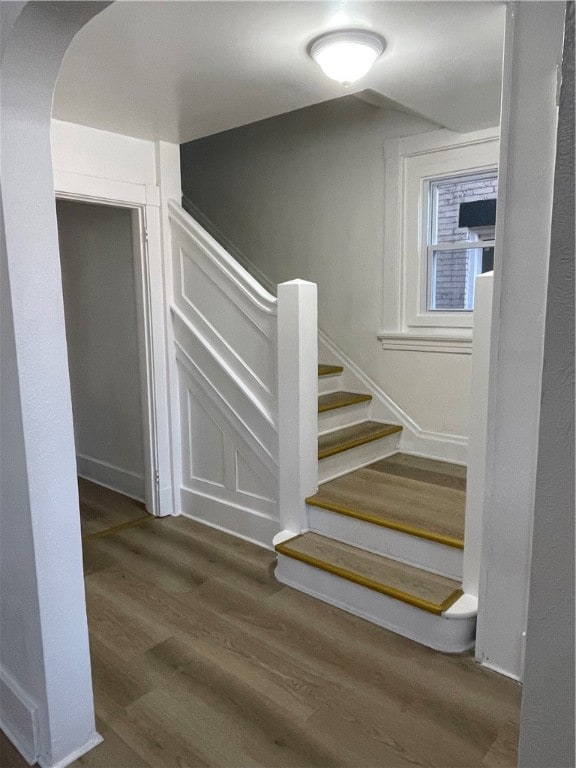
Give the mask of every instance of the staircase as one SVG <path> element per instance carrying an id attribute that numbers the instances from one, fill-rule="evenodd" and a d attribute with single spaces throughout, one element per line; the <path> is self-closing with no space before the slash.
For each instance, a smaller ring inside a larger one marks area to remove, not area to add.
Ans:
<path id="1" fill-rule="evenodd" d="M 318 415 L 319 426 L 318 453 L 319 492 L 306 499 L 308 529 L 297 535 L 284 531 L 273 540 L 278 554 L 277 580 L 437 650 L 454 653 L 473 648 L 477 601 L 462 590 L 466 469 L 462 466 L 397 452 L 402 426 L 375 421 L 370 418 L 371 395 L 341 390 L 342 366 L 319 364 Z"/>

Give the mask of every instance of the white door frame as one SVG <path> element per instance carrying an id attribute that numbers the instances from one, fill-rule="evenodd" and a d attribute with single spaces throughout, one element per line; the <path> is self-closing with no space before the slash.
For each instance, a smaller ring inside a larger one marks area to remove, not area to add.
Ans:
<path id="1" fill-rule="evenodd" d="M 157 187 L 98 179 L 67 173 L 55 172 L 55 195 L 57 199 L 129 209 L 131 211 L 134 264 L 136 307 L 137 311 L 144 451 L 144 490 L 146 510 L 153 515 L 161 516 L 173 513 L 168 502 L 172 499 L 171 487 L 169 493 L 160 494 L 161 453 L 170 447 L 159 445 L 160 434 L 166 434 L 167 430 L 162 428 L 162 410 L 158 406 L 158 391 L 163 392 L 167 388 L 160 378 L 166 373 L 161 365 L 159 369 L 155 361 L 165 359 L 164 314 L 163 291 L 152 291 L 152 285 L 159 276 L 151 267 L 150 250 L 154 248 L 161 253 L 158 199 Z M 170 482 L 171 472 L 164 478 Z"/>

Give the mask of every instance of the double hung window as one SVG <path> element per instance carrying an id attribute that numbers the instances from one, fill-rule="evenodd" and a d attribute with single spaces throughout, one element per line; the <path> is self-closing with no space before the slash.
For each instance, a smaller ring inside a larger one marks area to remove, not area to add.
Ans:
<path id="1" fill-rule="evenodd" d="M 492 268 L 495 205 L 497 194 L 497 169 L 480 172 L 428 180 L 428 205 L 423 207 L 426 216 L 425 227 L 427 239 L 423 258 L 426 264 L 427 285 L 426 296 L 426 312 L 471 312 L 474 307 L 474 288 L 477 275 Z"/>

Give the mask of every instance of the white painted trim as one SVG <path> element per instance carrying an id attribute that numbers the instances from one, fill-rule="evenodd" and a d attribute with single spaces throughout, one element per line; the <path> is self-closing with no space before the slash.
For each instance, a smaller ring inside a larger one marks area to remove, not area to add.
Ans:
<path id="1" fill-rule="evenodd" d="M 168 205 L 170 218 L 184 234 L 188 238 L 194 242 L 208 255 L 210 262 L 214 264 L 222 275 L 227 277 L 239 290 L 248 296 L 254 305 L 264 312 L 272 315 L 276 315 L 276 297 L 266 290 L 260 282 L 232 256 L 228 253 L 212 235 L 198 223 L 175 201 L 169 200 Z"/>
<path id="2" fill-rule="evenodd" d="M 133 211 L 133 230 L 135 270 L 136 297 L 139 325 L 139 350 L 141 361 L 141 374 L 145 468 L 145 497 L 148 511 L 157 516 L 174 513 L 170 490 L 172 474 L 167 404 L 159 401 L 159 394 L 166 396 L 166 351 L 164 318 L 165 308 L 164 288 L 162 280 L 162 247 L 160 239 L 159 209 L 157 205 L 146 205 L 146 199 L 152 195 L 146 185 L 96 178 L 81 174 L 54 171 L 55 196 L 62 199 L 128 208 Z M 141 492 L 136 491 L 135 498 L 141 498 Z"/>
<path id="3" fill-rule="evenodd" d="M 478 596 L 481 558 L 486 465 L 487 453 L 488 378 L 489 374 L 493 281 L 493 271 L 476 277 L 476 299 L 474 339 L 471 380 L 470 400 L 469 461 L 467 476 L 465 521 L 465 549 L 463 583 L 464 592 Z"/>
<path id="4" fill-rule="evenodd" d="M 273 549 L 272 542 L 280 528 L 280 524 L 277 520 L 264 515 L 258 511 L 234 504 L 199 491 L 183 487 L 181 491 L 181 497 L 182 515 L 208 526 L 225 532 L 269 550 Z"/>
<path id="5" fill-rule="evenodd" d="M 442 175 L 444 166 L 451 171 L 463 172 L 479 170 L 497 165 L 497 160 L 491 147 L 499 142 L 499 130 L 495 127 L 471 133 L 459 134 L 445 129 L 418 135 L 387 140 L 384 144 L 384 167 L 386 193 L 384 244 L 384 275 L 382 299 L 382 330 L 379 335 L 395 335 L 415 329 L 413 334 L 423 337 L 427 332 L 439 336 L 443 328 L 464 330 L 458 336 L 466 335 L 465 330 L 473 327 L 473 312 L 424 312 L 421 307 L 426 306 L 426 267 L 422 258 L 422 249 L 426 233 L 422 224 L 423 212 L 423 189 L 428 177 Z M 442 160 L 442 153 L 459 150 L 463 152 L 474 147 L 485 156 L 459 165 L 456 169 Z M 449 351 L 416 348 L 412 351 Z M 416 163 L 421 164 L 417 173 L 412 166 Z"/>
<path id="6" fill-rule="evenodd" d="M 103 486 L 139 501 L 144 502 L 144 477 L 115 465 L 84 455 L 77 454 L 77 470 L 80 477 Z"/>
<path id="7" fill-rule="evenodd" d="M 488 395 L 487 444 L 483 522 L 483 546 L 479 592 L 477 660 L 517 679 L 523 676 L 524 637 L 526 628 L 535 500 L 549 258 L 550 250 L 558 109 L 556 103 L 556 68 L 562 53 L 565 7 L 563 3 L 544 4 L 516 2 L 507 7 L 503 76 L 502 129 L 499 206 L 497 213 Z"/>
<path id="8" fill-rule="evenodd" d="M 173 329 L 170 312 L 174 299 L 172 240 L 168 206 L 169 199 L 179 199 L 181 194 L 180 145 L 159 141 L 156 144 L 155 160 L 156 164 L 156 180 L 159 186 L 160 196 L 160 234 L 162 243 L 161 280 L 163 287 L 164 313 L 164 356 L 166 371 L 164 391 L 157 391 L 158 398 L 166 404 L 166 420 L 159 420 L 159 432 L 162 427 L 166 430 L 161 440 L 162 444 L 170 447 L 170 453 L 165 457 L 170 474 L 162 473 L 159 491 L 160 510 L 169 509 L 174 516 L 180 514 L 181 508 L 180 490 L 182 483 L 182 447 L 181 440 L 179 384 Z"/>
<path id="9" fill-rule="evenodd" d="M 499 140 L 500 132 L 499 127 L 492 127 L 467 133 L 460 133 L 446 129 L 441 129 L 385 141 L 384 154 L 386 159 L 393 157 L 412 156 L 464 146 L 484 143 L 495 139 Z"/>
<path id="10" fill-rule="evenodd" d="M 37 706 L 5 668 L 0 667 L 0 728 L 28 763 L 32 765 L 37 761 L 39 749 L 38 738 L 38 713 Z"/>
<path id="11" fill-rule="evenodd" d="M 70 765 L 85 754 L 103 742 L 104 740 L 100 734 L 95 733 L 83 746 L 75 750 L 64 758 L 55 763 L 44 760 L 41 756 L 38 760 L 38 764 L 43 768 L 65 768 Z"/>
<path id="12" fill-rule="evenodd" d="M 282 527 L 303 530 L 307 525 L 305 498 L 316 492 L 318 485 L 318 433 L 317 424 L 318 402 L 318 362 L 317 285 L 306 281 L 295 280 L 278 285 L 277 364 L 279 499 L 280 520 Z"/>
<path id="13" fill-rule="evenodd" d="M 135 207 L 148 205 L 146 185 L 95 177 L 77 173 L 59 170 L 54 168 L 54 187 L 57 197 L 64 199 L 79 200 L 103 204 Z"/>
<path id="14" fill-rule="evenodd" d="M 245 255 L 220 229 L 217 225 L 204 214 L 187 196 L 182 194 L 183 207 L 210 235 L 264 287 L 272 296 L 276 295 L 277 289 L 276 285 L 249 259 Z"/>
<path id="15" fill-rule="evenodd" d="M 381 332 L 377 334 L 383 350 L 461 354 L 472 354 L 472 336 L 458 336 L 426 335 L 412 333 L 407 331 L 399 333 Z"/>

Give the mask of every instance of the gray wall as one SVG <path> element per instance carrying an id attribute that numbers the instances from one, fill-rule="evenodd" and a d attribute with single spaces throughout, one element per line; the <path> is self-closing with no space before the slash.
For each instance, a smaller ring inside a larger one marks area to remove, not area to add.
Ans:
<path id="1" fill-rule="evenodd" d="M 574 186 L 574 3 L 569 3 L 563 65 L 563 79 L 560 105 L 547 310 L 538 465 L 532 553 L 519 760 L 521 768 L 572 768 L 575 762 L 574 694 L 575 567 L 574 422 L 575 397 L 574 376 L 574 289 L 575 285 Z"/>
<path id="2" fill-rule="evenodd" d="M 436 130 L 437 126 L 401 111 L 379 109 L 349 96 L 181 145 L 182 186 L 184 193 L 274 284 L 297 277 L 318 283 L 319 327 L 409 415 L 425 430 L 461 435 L 468 434 L 469 355 L 383 352 L 375 334 L 382 329 L 384 259 L 398 259 L 398 254 L 384 254 L 385 173 L 384 146 L 386 139 Z"/>
<path id="3" fill-rule="evenodd" d="M 131 218 L 130 210 L 59 200 L 57 209 L 70 376 L 79 474 L 140 499 L 144 498 L 144 465 L 138 339 Z"/>

